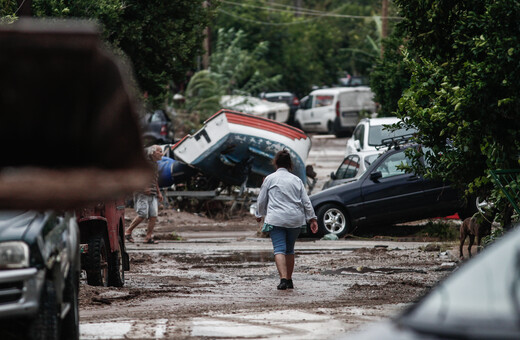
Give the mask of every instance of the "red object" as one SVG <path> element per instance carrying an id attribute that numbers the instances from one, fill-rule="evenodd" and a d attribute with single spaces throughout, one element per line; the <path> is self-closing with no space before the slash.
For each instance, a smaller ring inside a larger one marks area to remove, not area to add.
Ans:
<path id="1" fill-rule="evenodd" d="M 299 106 L 300 104 L 300 102 L 298 98 L 297 97 L 293 97 L 293 105 L 295 106 Z"/>
<path id="2" fill-rule="evenodd" d="M 340 117 L 340 102 L 338 101 L 337 100 L 335 109 L 336 111 L 336 116 L 339 117 Z"/>

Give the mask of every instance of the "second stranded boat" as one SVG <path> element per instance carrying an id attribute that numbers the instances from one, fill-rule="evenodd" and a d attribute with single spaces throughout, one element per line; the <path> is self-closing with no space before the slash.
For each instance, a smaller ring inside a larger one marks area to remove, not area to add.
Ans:
<path id="1" fill-rule="evenodd" d="M 181 161 L 198 169 L 205 174 L 219 179 L 229 185 L 245 185 L 249 187 L 260 187 L 264 177 L 276 170 L 272 163 L 275 154 L 282 149 L 286 149 L 290 152 L 293 162 L 293 172 L 306 184 L 306 168 L 305 163 L 311 147 L 311 140 L 307 135 L 297 128 L 269 119 L 231 110 L 221 110 L 204 122 L 204 126 L 193 135 L 188 135 L 174 145 L 172 149 L 175 159 Z"/>

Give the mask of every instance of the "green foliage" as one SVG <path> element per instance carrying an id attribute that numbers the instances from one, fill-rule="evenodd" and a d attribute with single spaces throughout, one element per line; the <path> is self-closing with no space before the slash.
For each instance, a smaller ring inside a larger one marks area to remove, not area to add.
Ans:
<path id="1" fill-rule="evenodd" d="M 302 8 L 311 11 L 316 15 L 298 14 L 293 0 L 280 0 L 275 3 L 256 0 L 245 0 L 236 4 L 222 3 L 216 23 L 216 28 L 224 28 L 224 32 L 231 28 L 238 28 L 246 33 L 244 49 L 251 50 L 259 43 L 265 41 L 269 42 L 269 51 L 265 58 L 265 62 L 259 70 L 266 75 L 282 75 L 279 90 L 290 90 L 301 96 L 307 95 L 313 86 L 330 86 L 337 83 L 340 72 L 345 71 L 355 75 L 368 74 L 379 54 L 378 48 L 381 32 L 378 23 L 379 18 L 374 16 L 380 15 L 381 5 L 380 0 L 357 0 L 346 3 L 339 0 L 318 1 L 312 0 L 302 1 Z M 366 18 L 355 18 L 346 16 L 364 16 Z"/>
<path id="2" fill-rule="evenodd" d="M 211 57 L 210 64 L 210 71 L 204 70 L 195 73 L 191 79 L 186 90 L 186 109 L 189 113 L 198 115 L 201 123 L 220 109 L 220 96 L 227 94 L 250 95 L 257 94 L 263 89 L 275 89 L 281 79 L 279 75 L 268 77 L 262 74 L 259 70 L 265 55 L 269 50 L 267 43 L 261 42 L 250 51 L 243 48 L 245 33 L 231 29 L 225 32 L 221 28 L 219 32 L 215 50 Z"/>
<path id="3" fill-rule="evenodd" d="M 404 19 L 399 25 L 406 42 L 403 51 L 405 68 L 411 75 L 410 86 L 404 93 L 398 104 L 398 116 L 409 117 L 404 123 L 419 129 L 417 140 L 429 148 L 424 152 L 431 169 L 425 169 L 417 162 L 413 168 L 429 176 L 448 180 L 468 193 L 487 194 L 492 188 L 488 170 L 504 168 L 517 168 L 520 142 L 520 84 L 517 80 L 520 75 L 520 34 L 520 23 L 517 19 L 520 12 L 520 4 L 513 0 L 496 1 L 488 0 L 437 0 L 415 1 L 395 0 Z"/>
<path id="4" fill-rule="evenodd" d="M 195 68 L 196 57 L 203 53 L 202 42 L 204 38 L 204 28 L 209 24 L 214 8 L 210 6 L 203 7 L 204 0 L 179 0 L 171 1 L 149 0 L 100 0 L 96 1 L 88 0 L 33 0 L 33 11 L 35 16 L 44 17 L 85 18 L 98 21 L 103 27 L 103 36 L 113 49 L 121 51 L 133 65 L 136 79 L 141 91 L 147 94 L 151 106 L 161 106 L 169 90 L 168 85 L 171 80 L 178 87 L 185 81 L 187 72 Z"/>
<path id="5" fill-rule="evenodd" d="M 398 106 L 398 102 L 402 95 L 404 90 L 409 88 L 411 75 L 404 62 L 401 47 L 403 44 L 403 40 L 397 29 L 392 36 L 383 42 L 384 50 L 384 57 L 378 61 L 376 66 L 370 75 L 371 90 L 375 93 L 375 101 L 381 105 L 378 115 L 382 117 L 387 116 L 395 116 Z"/>

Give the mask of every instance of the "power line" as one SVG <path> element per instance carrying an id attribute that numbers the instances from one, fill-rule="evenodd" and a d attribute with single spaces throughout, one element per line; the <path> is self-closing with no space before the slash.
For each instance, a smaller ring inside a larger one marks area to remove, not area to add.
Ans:
<path id="1" fill-rule="evenodd" d="M 290 8 L 297 9 L 300 13 L 311 16 L 328 17 L 346 18 L 355 19 L 360 19 L 373 18 L 374 16 L 348 15 L 342 14 L 338 14 L 327 12 L 312 10 L 290 6 L 284 6 Z M 294 10 L 281 9 L 275 8 L 268 6 L 262 6 L 250 4 L 233 2 L 234 1 L 221 0 L 221 2 L 232 6 L 248 7 L 252 8 L 261 9 L 274 12 L 294 13 Z M 386 19 L 399 20 L 404 19 L 401 17 L 390 17 L 390 16 Z M 284 5 L 278 4 L 273 4 L 278 6 L 282 6 Z"/>
<path id="2" fill-rule="evenodd" d="M 305 20 L 301 20 L 293 22 L 281 23 L 277 23 L 261 21 L 245 18 L 241 16 L 228 12 L 218 7 L 218 11 L 222 13 L 235 18 L 243 21 L 250 22 L 263 25 L 278 26 L 282 26 L 297 25 L 307 23 L 316 20 L 320 18 L 314 18 Z"/>

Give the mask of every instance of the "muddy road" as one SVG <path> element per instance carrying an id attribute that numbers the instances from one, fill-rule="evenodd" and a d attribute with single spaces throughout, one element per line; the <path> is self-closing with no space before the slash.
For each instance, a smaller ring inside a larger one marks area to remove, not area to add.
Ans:
<path id="1" fill-rule="evenodd" d="M 123 288 L 90 287 L 82 281 L 80 289 L 81 339 L 329 339 L 345 333 L 352 333 L 370 322 L 394 315 L 428 291 L 441 279 L 458 266 L 450 251 L 454 244 L 443 245 L 407 237 L 362 236 L 334 241 L 301 239 L 296 243 L 295 290 L 280 291 L 275 288 L 279 281 L 274 262 L 270 240 L 258 232 L 260 226 L 246 210 L 235 214 L 230 218 L 208 218 L 199 214 L 162 209 L 155 233 L 160 243 L 153 245 L 140 243 L 144 238 L 144 225 L 134 232 L 135 243 L 127 245 L 130 256 L 131 271 L 125 273 L 126 281 Z M 316 189 L 320 189 L 328 174 L 336 168 L 343 156 L 345 139 L 314 139 L 310 160 L 314 161 L 319 180 Z M 133 209 L 126 209 L 127 224 L 134 215 Z"/>

